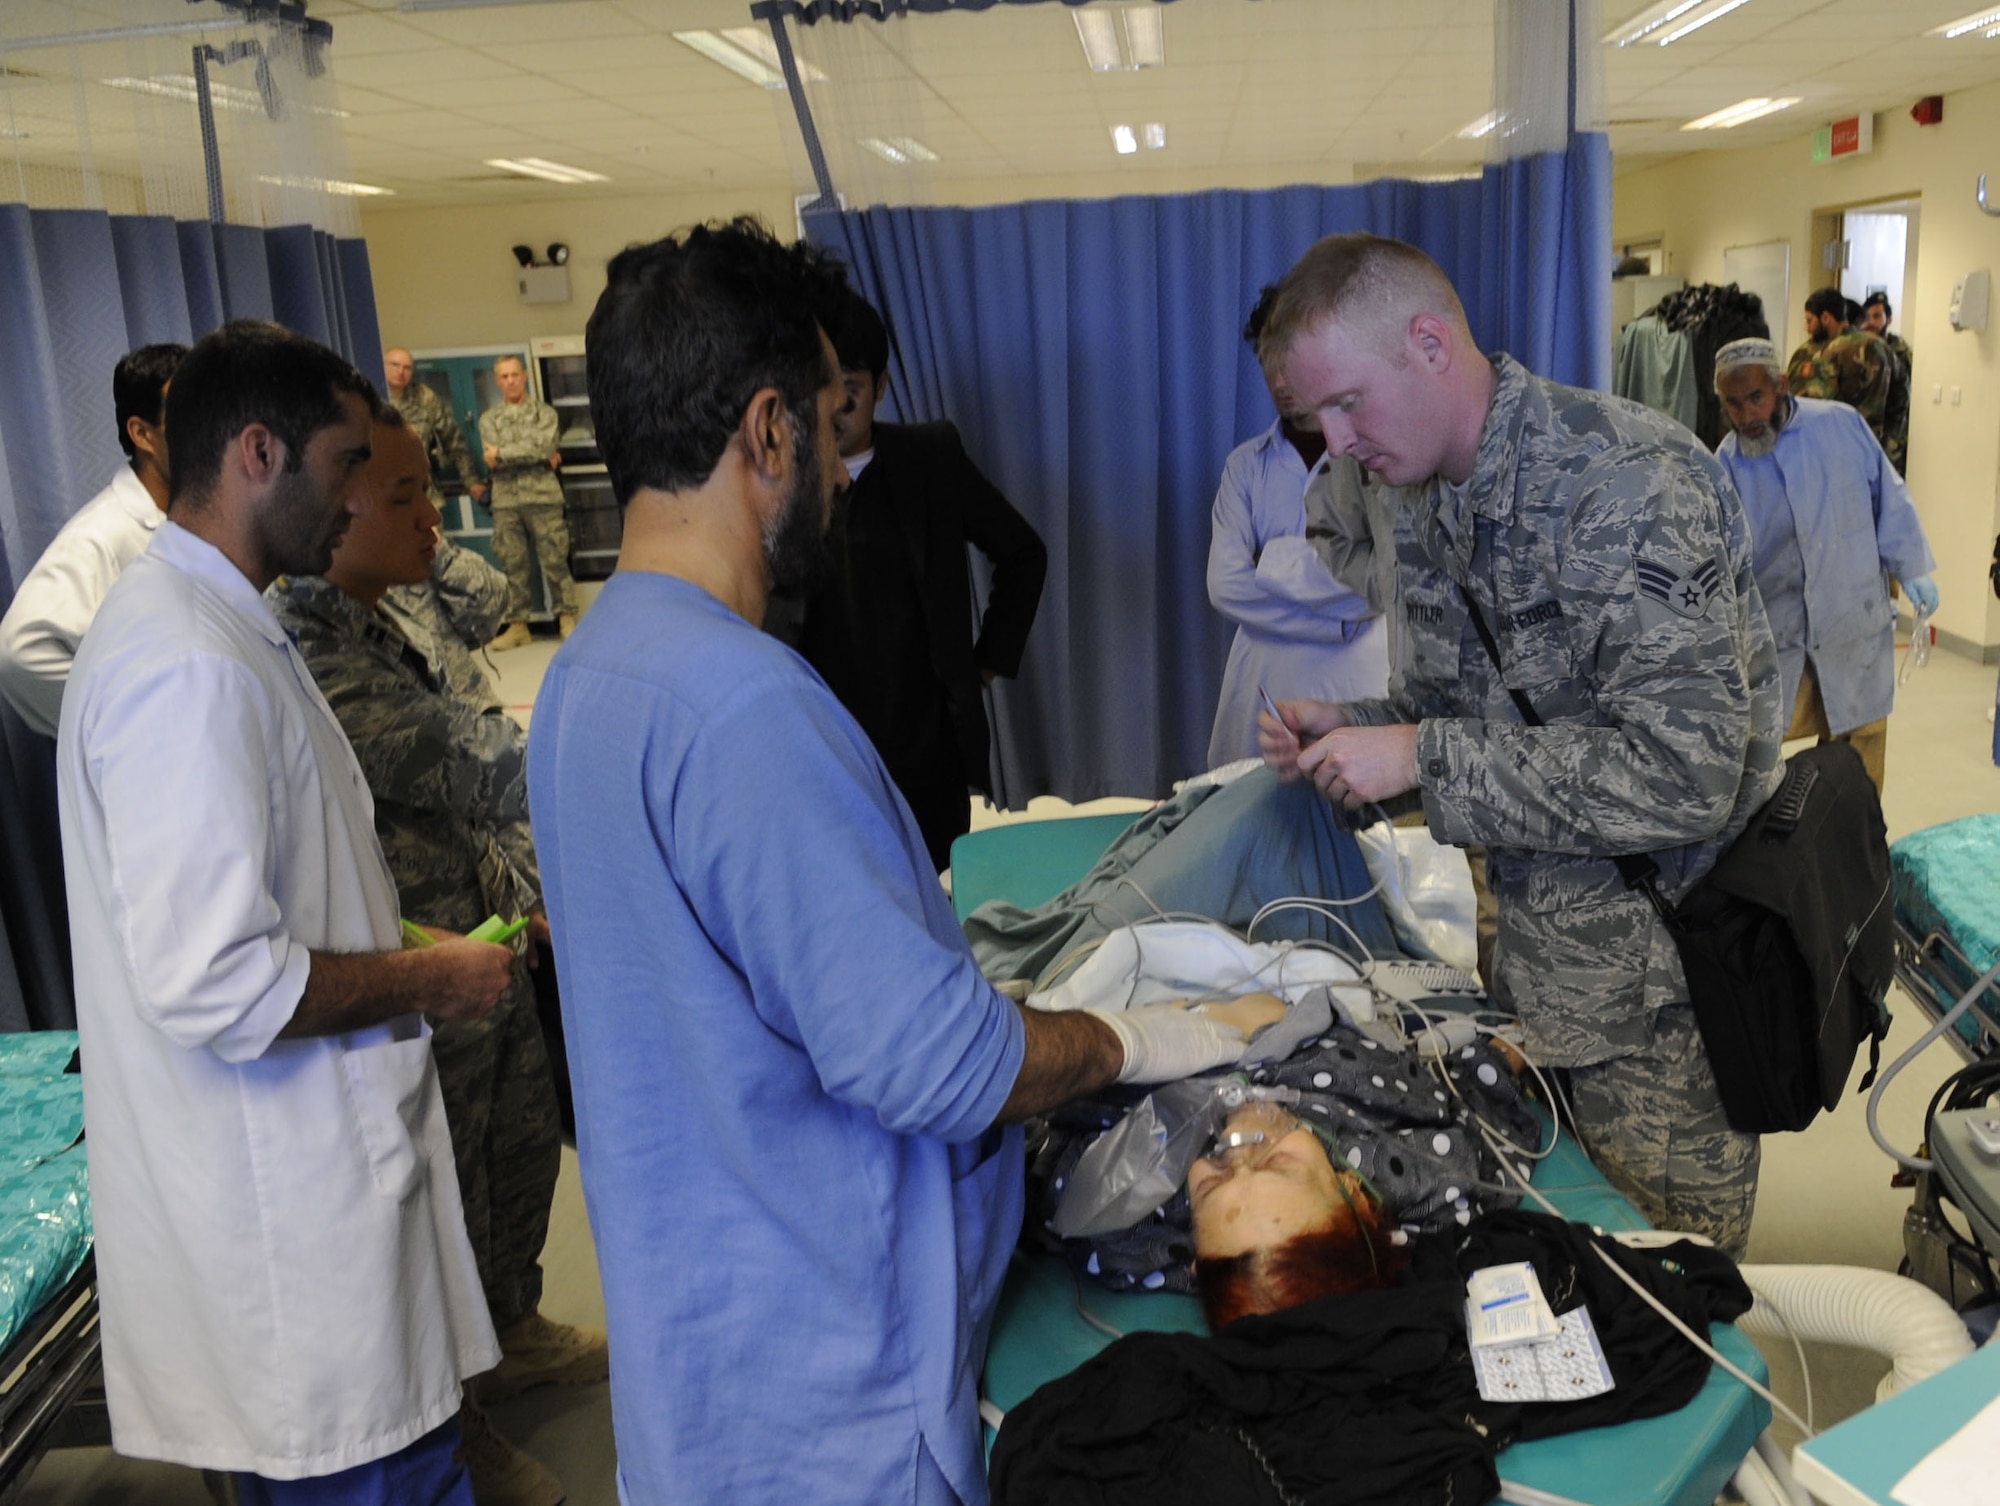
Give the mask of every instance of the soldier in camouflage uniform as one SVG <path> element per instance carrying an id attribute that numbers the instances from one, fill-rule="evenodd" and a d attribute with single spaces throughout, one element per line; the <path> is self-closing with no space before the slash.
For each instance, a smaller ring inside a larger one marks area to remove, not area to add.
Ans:
<path id="1" fill-rule="evenodd" d="M 376 828 L 398 889 L 403 916 L 419 924 L 463 934 L 491 915 L 538 917 L 543 907 L 531 855 L 524 866 L 509 837 L 526 829 L 525 733 L 509 716 L 454 695 L 444 665 L 380 607 L 390 584 L 414 585 L 428 570 L 438 519 L 426 496 L 429 466 L 411 429 L 391 409 L 374 425 L 369 507 L 339 544 L 326 577 L 280 578 L 267 595 L 351 742 L 374 797 Z M 432 1046 L 456 1159 L 467 1225 L 503 1358 L 479 1384 L 481 1399 L 495 1401 L 542 1382 L 597 1382 L 609 1373 L 604 1337 L 541 1318 L 541 1253 L 561 1159 L 556 1092 L 529 979 L 518 969 L 515 988 L 480 1022 L 433 1022 Z M 466 1407 L 467 1460 L 481 1505 L 552 1506 L 563 1497 L 559 1481 L 533 1459 L 500 1440 L 476 1407 Z M 528 932 L 547 944 L 545 922 Z"/>
<path id="2" fill-rule="evenodd" d="M 474 651 L 484 644 L 503 623 L 509 588 L 506 576 L 474 551 L 441 537 L 428 579 L 417 584 L 392 586 L 384 595 L 380 606 L 419 653 L 439 664 L 449 691 L 483 711 L 499 711 L 503 706 Z"/>
<path id="3" fill-rule="evenodd" d="M 1807 340 L 1793 353 L 1786 372 L 1787 388 L 1793 396 L 1839 401 L 1858 410 L 1879 443 L 1885 441 L 1887 404 L 1894 361 L 1887 346 L 1875 336 L 1847 322 L 1847 299 L 1835 288 L 1820 288 L 1805 300 Z"/>
<path id="4" fill-rule="evenodd" d="M 509 585 L 506 576 L 477 553 L 440 536 L 428 580 L 416 584 L 390 586 L 378 606 L 418 654 L 435 667 L 449 695 L 482 713 L 501 713 L 504 706 L 475 653 L 503 623 Z M 542 891 L 530 823 L 525 817 L 501 824 L 498 839 L 514 871 L 534 895 Z"/>
<path id="5" fill-rule="evenodd" d="M 1905 339 L 1889 330 L 1893 309 L 1884 293 L 1872 293 L 1864 303 L 1865 328 L 1884 342 L 1896 364 L 1891 376 L 1885 407 L 1885 423 L 1882 445 L 1898 475 L 1906 475 L 1908 433 L 1913 376 L 1913 351 Z"/>
<path id="6" fill-rule="evenodd" d="M 1702 1231 L 1739 1256 L 1747 1243 L 1760 1148 L 1726 1123 L 1671 936 L 1647 900 L 1624 886 L 1614 855 L 1649 854 L 1673 900 L 1704 875 L 1780 780 L 1781 675 L 1752 571 L 1751 544 L 1741 504 L 1719 464 L 1686 429 L 1637 405 L 1540 380 L 1505 356 L 1481 356 L 1444 274 L 1417 249 L 1366 235 L 1324 239 L 1286 277 L 1260 352 L 1318 414 L 1330 446 L 1403 491 L 1394 526 L 1404 634 L 1387 699 L 1343 706 L 1287 702 L 1283 727 L 1264 714 L 1263 751 L 1280 772 L 1304 774 L 1349 808 L 1415 792 L 1439 841 L 1486 846 L 1499 923 L 1494 996 L 1521 1016 L 1533 1056 L 1569 1070 L 1585 1145 L 1614 1184 L 1664 1226 Z M 1547 726 L 1528 726 L 1508 687 L 1520 689 Z M 1497 641 L 1497 668 L 1471 620 L 1475 608 Z"/>
<path id="7" fill-rule="evenodd" d="M 528 393 L 526 369 L 518 357 L 506 356 L 495 363 L 494 372 L 506 400 L 480 415 L 480 427 L 485 459 L 492 476 L 493 546 L 509 581 L 508 628 L 489 645 L 499 651 L 529 642 L 527 623 L 530 607 L 529 549 L 532 544 L 565 638 L 574 629 L 577 607 L 569 566 L 569 537 L 558 476 L 560 419 L 555 409 Z"/>
<path id="8" fill-rule="evenodd" d="M 414 358 L 408 350 L 396 346 L 383 353 L 389 399 L 424 445 L 431 472 L 429 495 L 434 507 L 442 510 L 444 499 L 436 477 L 447 467 L 458 476 L 461 486 L 477 501 L 483 501 L 488 489 L 475 468 L 462 431 L 447 401 L 429 386 L 414 380 Z"/>

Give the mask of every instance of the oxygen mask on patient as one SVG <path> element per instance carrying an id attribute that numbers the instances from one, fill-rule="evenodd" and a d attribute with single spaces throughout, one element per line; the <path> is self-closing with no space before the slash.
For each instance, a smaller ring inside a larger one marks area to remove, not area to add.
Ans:
<path id="1" fill-rule="evenodd" d="M 1236 1121 L 1251 1104 L 1291 1120 L 1277 1105 L 1299 1099 L 1296 1089 L 1255 1087 L 1238 1077 L 1223 1079 L 1189 1079 L 1159 1087 L 1088 1148 L 1070 1173 L 1049 1226 L 1062 1238 L 1086 1237 L 1133 1227 L 1165 1204 L 1181 1186 L 1196 1161 L 1217 1147 L 1219 1134 L 1239 1134 L 1244 1138 L 1229 1153 L 1252 1156 L 1256 1144 L 1279 1139 L 1276 1118 Z"/>
<path id="2" fill-rule="evenodd" d="M 1200 1159 L 1228 1171 L 1261 1165 L 1284 1138 L 1302 1127 L 1301 1121 L 1274 1100 L 1260 1097 L 1248 1099 L 1229 1111 L 1227 1118 Z M 1289 1093 L 1296 1100 L 1296 1091 L 1276 1090 Z"/>

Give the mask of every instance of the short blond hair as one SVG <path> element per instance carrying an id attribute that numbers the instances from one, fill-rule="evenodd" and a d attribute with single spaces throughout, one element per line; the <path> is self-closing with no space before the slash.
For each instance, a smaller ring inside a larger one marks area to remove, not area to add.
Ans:
<path id="1" fill-rule="evenodd" d="M 1419 248 L 1408 243 L 1362 232 L 1326 236 L 1310 247 L 1279 283 L 1275 302 L 1258 341 L 1258 358 L 1267 371 L 1279 369 L 1300 337 L 1335 318 L 1379 338 L 1387 350 L 1401 356 L 1401 338 L 1412 319 L 1426 312 L 1445 318 L 1470 335 L 1462 301 L 1438 264 Z"/>

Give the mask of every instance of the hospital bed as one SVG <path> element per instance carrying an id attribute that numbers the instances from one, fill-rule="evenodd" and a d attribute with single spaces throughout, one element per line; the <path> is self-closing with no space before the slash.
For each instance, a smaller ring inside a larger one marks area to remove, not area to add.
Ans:
<path id="1" fill-rule="evenodd" d="M 1695 1400 L 1675 1414 L 1518 1445 L 1498 1457 L 1505 1498 L 1524 1504 L 1575 1501 L 1604 1506 L 1707 1506 L 1731 1478 L 1770 1420 L 1769 1405 L 1717 1368 Z M 1141 1329 L 1201 1333 L 1203 1322 L 1196 1299 L 1161 1293 L 1116 1294 L 1079 1281 L 1060 1255 L 1022 1255 L 1015 1262 L 996 1313 L 981 1393 L 990 1446 L 995 1420 L 1046 1382 L 1067 1373 L 1111 1342 L 1113 1334 Z M 952 850 L 953 905 L 962 922 L 980 903 L 999 898 L 1026 907 L 1047 902 L 1081 877 L 1136 816 L 1117 814 L 998 826 L 960 838 Z M 1534 1182 L 1566 1216 L 1609 1230 L 1644 1229 L 1644 1220 L 1567 1140 L 1535 1169 Z M 1767 1368 L 1752 1343 L 1732 1326 L 1717 1325 L 1710 1338 L 1731 1361 L 1763 1382 Z"/>
<path id="2" fill-rule="evenodd" d="M 2000 1284 L 2000 1166 L 1971 1140 L 1969 1121 L 1985 1112 L 1971 1108 L 2000 1074 L 2000 986 L 1990 983 L 1943 1034 L 1964 1061 L 1956 1092 L 1940 1090 L 1941 1108 L 1925 1125 L 1927 1153 L 1935 1165 L 1915 1178 L 1916 1194 L 1905 1232 L 1906 1271 L 1960 1310 L 1992 1297 Z M 1944 1020 L 2000 958 L 2000 815 L 1985 813 L 1914 832 L 1891 845 L 1891 882 L 1895 908 L 1896 977 L 1933 1024 Z M 1939 1199 L 1962 1212 L 1969 1239 L 1944 1218 Z"/>
<path id="3" fill-rule="evenodd" d="M 1985 814 L 1948 822 L 1910 834 L 1891 845 L 1891 878 L 1895 909 L 1896 977 L 1933 1021 L 1941 1017 L 2000 957 L 2000 814 Z M 1954 1026 L 1949 1039 L 1968 1062 L 1992 1056 L 2000 1045 L 2000 987 L 1993 987 Z"/>
<path id="4" fill-rule="evenodd" d="M 106 1442 L 101 1416 L 76 1407 L 98 1375 L 98 1331 L 87 1164 L 82 1139 L 82 1088 L 75 1064 L 78 1037 L 71 1031 L 0 1035 L 0 1502 L 13 1497 L 48 1448 L 59 1443 Z"/>

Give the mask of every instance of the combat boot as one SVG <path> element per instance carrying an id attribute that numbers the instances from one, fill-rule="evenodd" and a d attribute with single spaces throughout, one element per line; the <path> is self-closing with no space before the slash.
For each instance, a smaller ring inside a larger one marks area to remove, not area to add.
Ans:
<path id="1" fill-rule="evenodd" d="M 558 620 L 560 637 L 565 640 L 571 636 L 577 625 L 577 614 L 565 612 L 559 615 Z"/>
<path id="2" fill-rule="evenodd" d="M 531 641 L 531 633 L 526 623 L 517 621 L 508 625 L 505 629 L 487 644 L 488 650 L 496 652 L 506 651 L 528 645 Z"/>
<path id="3" fill-rule="evenodd" d="M 603 1331 L 554 1323 L 537 1312 L 509 1326 L 498 1335 L 502 1353 L 500 1364 L 480 1380 L 480 1396 L 489 1401 L 505 1399 L 537 1386 L 552 1384 L 591 1384 L 608 1379 L 608 1346 Z"/>
<path id="4" fill-rule="evenodd" d="M 546 1466 L 499 1434 L 482 1408 L 468 1396 L 462 1400 L 460 1416 L 462 1440 L 458 1456 L 469 1474 L 475 1506 L 563 1506 L 567 1494 L 559 1479 Z"/>

